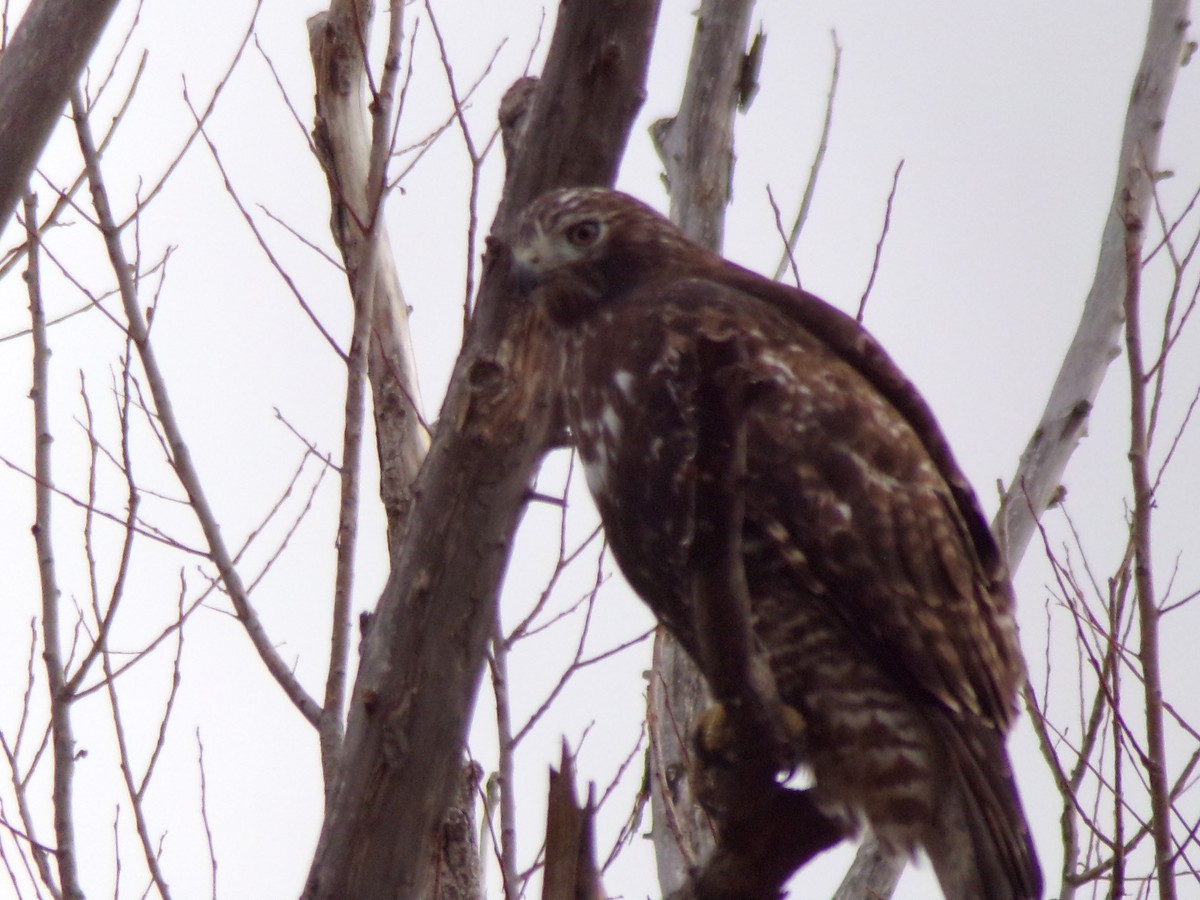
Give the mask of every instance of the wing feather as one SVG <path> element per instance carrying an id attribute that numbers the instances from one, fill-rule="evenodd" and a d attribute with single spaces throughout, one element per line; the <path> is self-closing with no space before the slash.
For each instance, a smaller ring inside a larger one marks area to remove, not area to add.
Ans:
<path id="1" fill-rule="evenodd" d="M 639 318 L 649 308 L 664 309 L 666 332 L 723 341 L 735 333 L 745 345 L 738 378 L 770 387 L 757 392 L 748 413 L 746 518 L 764 528 L 774 522 L 797 553 L 780 552 L 800 583 L 821 586 L 815 594 L 833 617 L 901 682 L 928 693 L 955 714 L 970 713 L 1003 728 L 1009 721 L 1020 665 L 1008 593 L 997 591 L 961 511 L 961 504 L 909 420 L 859 372 L 792 319 L 744 292 L 704 280 L 685 280 L 656 291 L 653 305 L 635 295 L 619 307 Z M 693 348 L 677 348 L 686 357 Z"/>

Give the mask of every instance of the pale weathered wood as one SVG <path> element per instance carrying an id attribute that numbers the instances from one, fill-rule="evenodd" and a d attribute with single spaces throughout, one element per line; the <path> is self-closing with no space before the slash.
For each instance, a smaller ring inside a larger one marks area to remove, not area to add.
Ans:
<path id="1" fill-rule="evenodd" d="M 373 222 L 380 211 L 373 209 L 368 183 L 372 137 L 366 120 L 365 67 L 359 33 L 369 22 L 370 4 L 341 0 L 307 21 L 316 83 L 316 120 L 313 140 L 330 186 L 332 205 L 331 229 L 343 257 L 352 294 L 363 289 L 357 284 L 370 236 L 365 226 L 374 223 L 373 310 L 368 368 L 373 397 L 381 482 L 380 493 L 388 519 L 390 551 L 396 552 L 412 502 L 411 487 L 429 446 L 412 348 L 407 307 L 401 288 L 388 231 L 383 221 Z"/>
<path id="2" fill-rule="evenodd" d="M 304 897 L 373 900 L 421 897 L 430 884 L 432 838 L 449 804 L 509 546 L 534 473 L 553 429 L 556 347 L 537 308 L 521 302 L 513 288 L 506 239 L 519 211 L 544 190 L 576 184 L 612 184 L 634 115 L 644 98 L 644 78 L 659 4 L 654 0 L 563 5 L 521 149 L 513 166 L 493 228 L 475 312 L 440 415 L 438 429 L 413 491 L 415 500 L 407 532 L 368 636 L 351 703 L 337 794 L 329 807 Z"/>
<path id="3" fill-rule="evenodd" d="M 1145 222 L 1149 212 L 1165 120 L 1187 37 L 1188 0 L 1153 0 L 1142 59 L 1132 86 L 1119 155 L 1114 190 L 1103 233 L 1095 276 L 1086 299 L 1078 328 L 1067 352 L 1038 425 L 1023 452 L 994 526 L 1011 570 L 1015 570 L 1035 530 L 1038 519 L 1060 491 L 1060 483 L 1068 461 L 1085 432 L 1090 413 L 1110 363 L 1119 355 L 1126 287 L 1125 258 L 1125 217 L 1131 213 Z"/>
<path id="4" fill-rule="evenodd" d="M 690 238 L 719 253 L 723 245 L 724 213 L 730 199 L 733 162 L 733 122 L 739 101 L 753 0 L 703 0 L 697 15 L 697 27 L 680 109 L 674 117 L 656 122 L 651 129 L 655 144 L 664 163 L 670 198 L 670 217 Z"/>
<path id="5" fill-rule="evenodd" d="M 372 4 L 361 0 L 333 0 L 329 9 L 307 20 L 316 88 L 314 146 L 330 187 L 331 231 L 343 258 L 355 314 L 347 363 L 348 376 L 340 483 L 341 491 L 329 667 L 319 731 L 326 797 L 330 798 L 337 779 L 337 765 L 341 747 L 352 634 L 350 615 L 359 514 L 360 464 L 365 435 L 364 371 L 372 392 L 381 499 L 387 516 L 389 559 L 396 557 L 412 501 L 412 487 L 428 448 L 405 304 L 383 215 L 391 135 L 391 96 L 397 72 L 403 9 L 398 6 L 390 11 L 389 57 L 385 62 L 385 79 L 370 78 L 382 93 L 371 98 L 372 125 L 368 127 L 366 85 L 369 75 L 363 52 L 372 19 Z"/>

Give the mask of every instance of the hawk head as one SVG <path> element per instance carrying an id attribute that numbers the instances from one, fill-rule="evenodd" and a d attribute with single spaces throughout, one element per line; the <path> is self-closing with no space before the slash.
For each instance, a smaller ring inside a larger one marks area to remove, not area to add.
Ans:
<path id="1" fill-rule="evenodd" d="M 557 324 L 566 326 L 579 324 L 609 302 L 617 301 L 634 287 L 641 287 L 654 280 L 680 274 L 685 268 L 695 269 L 697 252 L 707 254 L 684 236 L 670 221 L 631 196 L 602 188 L 573 188 L 551 191 L 533 202 L 520 217 L 512 249 L 518 282 L 524 294 L 540 288 L 548 312 Z"/>

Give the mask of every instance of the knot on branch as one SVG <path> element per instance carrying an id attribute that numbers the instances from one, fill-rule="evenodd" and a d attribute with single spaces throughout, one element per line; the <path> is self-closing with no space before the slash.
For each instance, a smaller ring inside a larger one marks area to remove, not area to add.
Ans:
<path id="1" fill-rule="evenodd" d="M 528 123 L 529 113 L 534 102 L 538 79 L 530 75 L 519 79 L 512 84 L 502 98 L 499 105 L 498 116 L 506 165 L 511 166 L 519 150 Z"/>

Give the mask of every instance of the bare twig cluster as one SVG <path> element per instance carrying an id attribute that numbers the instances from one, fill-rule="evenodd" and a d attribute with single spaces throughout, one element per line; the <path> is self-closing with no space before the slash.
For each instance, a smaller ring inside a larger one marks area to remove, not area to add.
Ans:
<path id="1" fill-rule="evenodd" d="M 1164 414 L 1170 358 L 1195 308 L 1200 289 L 1194 262 L 1200 236 L 1194 213 L 1195 197 L 1175 219 L 1168 219 L 1154 189 L 1154 212 L 1161 237 L 1147 253 L 1148 226 L 1129 208 L 1126 220 L 1125 346 L 1129 372 L 1130 422 L 1129 464 L 1131 487 L 1127 542 L 1110 575 L 1099 578 L 1064 503 L 1064 517 L 1071 536 L 1070 544 L 1057 547 L 1043 527 L 1040 535 L 1054 575 L 1052 596 L 1058 608 L 1067 613 L 1074 640 L 1079 692 L 1072 704 L 1050 689 L 1052 673 L 1064 660 L 1046 661 L 1047 681 L 1040 689 L 1027 688 L 1026 697 L 1042 747 L 1063 799 L 1060 828 L 1065 850 L 1061 894 L 1068 898 L 1080 891 L 1153 893 L 1160 897 L 1178 897 L 1197 881 L 1196 832 L 1186 824 L 1194 819 L 1196 802 L 1190 791 L 1200 759 L 1200 731 L 1181 709 L 1168 673 L 1170 662 L 1162 626 L 1193 604 L 1198 592 L 1171 579 L 1165 590 L 1157 586 L 1152 527 L 1160 491 L 1197 404 L 1199 389 L 1171 427 Z M 1146 292 L 1146 284 L 1166 285 L 1156 340 L 1147 340 L 1148 302 L 1159 298 Z M 1173 761 L 1168 746 L 1194 748 Z M 1157 266 L 1159 278 L 1145 279 Z"/>

